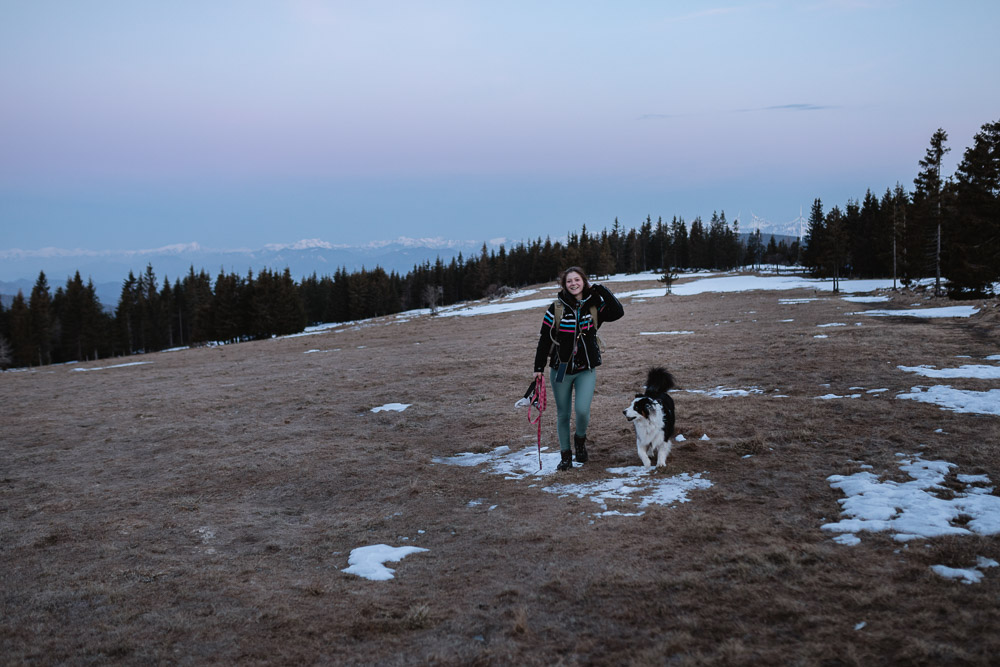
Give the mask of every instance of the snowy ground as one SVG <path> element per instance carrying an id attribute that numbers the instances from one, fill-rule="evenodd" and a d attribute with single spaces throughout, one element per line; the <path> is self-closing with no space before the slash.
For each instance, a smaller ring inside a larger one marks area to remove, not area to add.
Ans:
<path id="1" fill-rule="evenodd" d="M 579 484 L 560 483 L 548 484 L 541 490 L 561 496 L 574 496 L 591 500 L 599 507 L 594 516 L 641 516 L 649 505 L 671 505 L 688 501 L 688 491 L 712 487 L 711 482 L 701 474 L 684 474 L 668 477 L 657 474 L 655 470 L 641 466 L 607 468 L 608 478 Z M 509 480 L 529 479 L 543 481 L 553 475 L 560 460 L 560 452 L 544 447 L 539 451 L 536 445 L 514 452 L 506 446 L 502 446 L 486 454 L 463 453 L 456 456 L 435 458 L 435 463 L 468 467 L 483 466 L 483 472 L 500 475 Z M 612 510 L 608 505 L 609 501 L 616 505 Z"/>
<path id="2" fill-rule="evenodd" d="M 860 532 L 888 532 L 907 549 L 911 541 L 950 535 L 1000 535 L 1000 497 L 992 494 L 994 488 L 986 475 L 971 475 L 955 474 L 956 465 L 945 461 L 928 461 L 917 455 L 897 454 L 900 469 L 912 478 L 905 482 L 885 480 L 867 470 L 846 476 L 834 475 L 828 477 L 832 487 L 843 491 L 846 497 L 840 500 L 844 519 L 822 525 L 822 530 L 838 534 L 833 540 L 845 545 L 853 546 L 861 543 Z M 965 583 L 975 583 L 981 580 L 985 569 L 999 565 L 995 560 L 979 557 L 977 563 L 965 569 L 935 564 L 931 570 L 942 576 L 959 579 Z M 948 476 L 952 476 L 964 489 L 958 493 L 943 484 Z M 861 464 L 862 468 L 871 469 L 869 465 Z"/>

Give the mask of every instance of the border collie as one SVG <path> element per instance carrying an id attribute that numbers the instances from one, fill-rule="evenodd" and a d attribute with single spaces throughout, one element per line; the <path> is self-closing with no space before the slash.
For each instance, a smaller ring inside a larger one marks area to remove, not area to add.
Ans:
<path id="1" fill-rule="evenodd" d="M 655 454 L 658 467 L 664 466 L 671 449 L 675 423 L 675 410 L 673 400 L 667 392 L 675 386 L 675 379 L 665 368 L 656 367 L 649 370 L 644 393 L 636 395 L 630 406 L 623 411 L 624 416 L 633 423 L 635 429 L 638 454 L 645 468 L 652 466 L 651 457 Z"/>

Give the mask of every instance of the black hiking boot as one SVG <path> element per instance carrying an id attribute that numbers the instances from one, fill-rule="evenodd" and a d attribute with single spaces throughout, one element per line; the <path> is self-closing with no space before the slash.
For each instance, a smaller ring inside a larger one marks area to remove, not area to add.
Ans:
<path id="1" fill-rule="evenodd" d="M 572 459 L 572 450 L 561 450 L 561 460 L 557 467 L 557 471 L 564 471 L 573 468 Z"/>
<path id="2" fill-rule="evenodd" d="M 588 453 L 586 447 L 586 436 L 574 435 L 574 441 L 576 452 L 575 460 L 579 463 L 585 463 L 588 459 Z"/>

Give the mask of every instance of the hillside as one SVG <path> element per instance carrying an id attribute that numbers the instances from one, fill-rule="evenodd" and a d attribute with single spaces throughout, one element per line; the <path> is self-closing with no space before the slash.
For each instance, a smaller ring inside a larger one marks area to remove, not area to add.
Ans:
<path id="1" fill-rule="evenodd" d="M 699 292 L 687 276 L 667 298 L 654 280 L 622 277 L 608 286 L 624 296 L 625 318 L 602 329 L 606 351 L 591 415 L 591 462 L 564 473 L 526 469 L 491 475 L 489 464 L 509 450 L 536 464 L 536 431 L 513 405 L 527 386 L 543 306 L 553 293 L 546 285 L 490 308 L 410 314 L 321 329 L 305 335 L 220 347 L 205 347 L 0 374 L 0 399 L 5 407 L 2 459 L 0 647 L 9 663 L 479 664 L 990 664 L 1000 650 L 1000 571 L 995 484 L 1000 478 L 1000 415 L 953 411 L 921 400 L 941 385 L 1000 407 L 1000 381 L 985 373 L 933 379 L 912 368 L 1000 367 L 997 301 L 955 303 L 913 292 L 883 294 L 879 302 L 850 301 L 820 289 Z M 852 532 L 824 527 L 840 521 L 845 489 L 831 487 L 830 476 L 869 473 L 869 481 L 901 485 L 912 477 L 901 465 L 940 461 L 942 484 L 923 492 L 929 504 L 975 497 L 980 504 L 947 522 L 951 535 L 907 539 L 901 528 Z M 595 496 L 638 462 L 632 426 L 621 415 L 653 364 L 667 366 L 677 378 L 678 443 L 663 469 L 640 478 L 643 485 L 695 478 L 709 482 L 664 502 L 643 502 L 617 485 L 617 495 Z M 426 549 L 389 564 L 396 578 L 378 582 L 344 572 L 353 549 L 378 544 Z M 982 581 L 967 585 L 931 570 L 938 564 L 967 571 L 978 563 Z M 542 417 L 544 457 L 556 450 L 554 400 Z M 875 308 L 919 311 L 907 316 L 864 315 Z M 480 465 L 451 465 L 470 454 L 482 455 Z"/>

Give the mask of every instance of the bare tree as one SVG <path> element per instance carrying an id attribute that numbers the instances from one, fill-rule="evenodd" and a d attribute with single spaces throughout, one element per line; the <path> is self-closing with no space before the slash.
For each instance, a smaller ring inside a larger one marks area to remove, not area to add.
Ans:
<path id="1" fill-rule="evenodd" d="M 424 303 L 430 310 L 432 314 L 436 314 L 439 306 L 443 298 L 443 287 L 435 285 L 426 285 L 423 290 L 422 295 L 422 299 Z"/>

